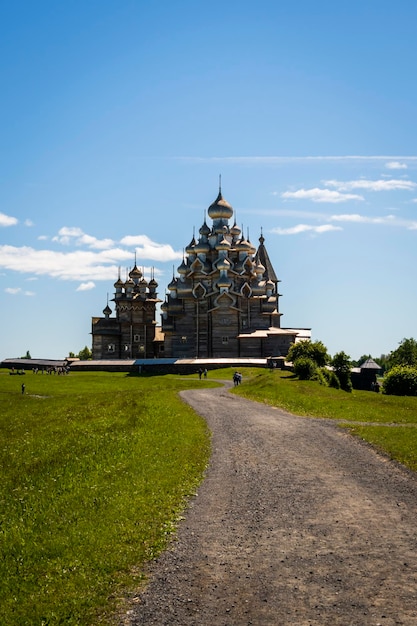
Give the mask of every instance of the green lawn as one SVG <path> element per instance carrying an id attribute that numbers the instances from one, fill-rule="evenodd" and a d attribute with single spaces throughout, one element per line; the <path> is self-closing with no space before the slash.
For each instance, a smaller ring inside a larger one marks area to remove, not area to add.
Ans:
<path id="1" fill-rule="evenodd" d="M 164 547 L 184 507 L 186 499 L 196 489 L 209 458 L 210 438 L 204 421 L 179 399 L 177 393 L 180 389 L 216 383 L 177 376 L 129 377 L 124 374 L 80 373 L 64 376 L 28 373 L 24 376 L 11 376 L 3 371 L 0 375 L 0 456 L 1 460 L 0 529 L 2 556 L 0 567 L 0 623 L 4 626 L 14 625 L 95 624 L 109 616 L 118 593 L 139 583 L 142 575 L 141 564 L 159 553 Z M 20 393 L 23 380 L 26 386 L 25 396 Z"/>
<path id="2" fill-rule="evenodd" d="M 0 569 L 0 625 L 5 626 L 34 626 L 110 624 L 119 598 L 125 597 L 143 580 L 143 564 L 163 550 L 183 511 L 187 499 L 197 488 L 209 459 L 210 437 L 204 421 L 179 399 L 177 391 L 186 388 L 215 385 L 214 379 L 232 379 L 233 369 L 210 371 L 208 380 L 198 380 L 197 376 L 132 376 L 104 373 L 73 373 L 68 376 L 32 374 L 11 377 L 5 370 L 0 373 L 0 456 L 1 460 L 0 513 L 1 560 Z M 412 469 L 417 470 L 417 399 L 354 391 L 350 394 L 321 386 L 317 382 L 299 381 L 287 372 L 243 368 L 243 384 L 232 393 L 284 408 L 291 413 L 338 420 L 354 434 L 372 443 Z M 26 393 L 21 395 L 21 385 L 24 380 Z"/>

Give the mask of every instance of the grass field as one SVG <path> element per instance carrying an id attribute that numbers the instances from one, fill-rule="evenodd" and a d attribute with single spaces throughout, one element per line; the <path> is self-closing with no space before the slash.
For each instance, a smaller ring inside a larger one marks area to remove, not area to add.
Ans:
<path id="1" fill-rule="evenodd" d="M 214 383 L 170 376 L 150 377 L 130 377 L 123 374 L 86 373 L 64 376 L 28 373 L 24 376 L 11 376 L 5 372 L 0 375 L 1 412 L 0 417 L 1 486 L 0 491 L 0 531 L 2 550 L 0 569 L 0 624 L 6 626 L 104 623 L 124 588 L 133 588 L 141 578 L 140 565 L 163 549 L 183 509 L 186 498 L 196 489 L 208 461 L 210 440 L 205 423 L 177 397 L 177 391 L 197 385 L 209 385 Z M 22 381 L 26 387 L 26 394 L 21 394 Z"/>
<path id="2" fill-rule="evenodd" d="M 197 376 L 180 376 L 131 377 L 124 374 L 94 373 L 72 373 L 68 376 L 53 376 L 29 373 L 24 376 L 11 376 L 5 371 L 0 373 L 0 456 L 1 460 L 0 525 L 2 556 L 0 567 L 0 625 L 5 626 L 34 626 L 110 624 L 118 601 L 139 585 L 143 576 L 143 564 L 164 549 L 183 511 L 186 500 L 196 490 L 208 461 L 210 449 L 210 437 L 204 422 L 178 398 L 177 391 L 186 388 L 215 385 L 215 379 L 232 379 L 233 369 L 210 371 L 208 380 L 199 381 Z M 243 385 L 232 391 L 248 398 L 282 407 L 291 413 L 338 420 L 355 435 L 370 442 L 413 470 L 417 470 L 417 399 L 356 391 L 351 394 L 321 386 L 317 382 L 299 381 L 287 372 L 243 368 Z M 26 394 L 21 394 L 21 382 L 26 384 Z"/>

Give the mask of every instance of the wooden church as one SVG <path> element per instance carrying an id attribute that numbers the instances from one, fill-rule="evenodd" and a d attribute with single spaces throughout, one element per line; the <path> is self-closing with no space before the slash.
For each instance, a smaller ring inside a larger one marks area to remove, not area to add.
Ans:
<path id="1" fill-rule="evenodd" d="M 183 260 L 168 286 L 168 292 L 161 306 L 162 328 L 158 329 L 155 321 L 157 305 L 161 302 L 156 293 L 157 284 L 154 278 L 147 282 L 135 264 L 124 283 L 119 276 L 115 286 L 115 318 L 111 317 L 112 312 L 108 304 L 104 311 L 104 318 L 92 318 L 93 359 L 152 358 L 159 356 L 182 359 L 260 358 L 286 356 L 290 345 L 297 340 L 310 338 L 310 329 L 282 328 L 279 304 L 278 279 L 269 257 L 262 233 L 257 250 L 233 220 L 234 208 L 223 198 L 220 187 L 217 198 L 207 210 L 211 225 L 205 220 L 199 230 L 198 240 L 194 237 L 186 248 Z"/>

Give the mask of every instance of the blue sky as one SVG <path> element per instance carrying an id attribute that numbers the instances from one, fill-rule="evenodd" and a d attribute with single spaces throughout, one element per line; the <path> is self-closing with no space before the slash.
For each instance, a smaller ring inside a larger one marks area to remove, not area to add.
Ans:
<path id="1" fill-rule="evenodd" d="M 237 222 L 255 245 L 262 229 L 270 256 L 280 280 L 282 326 L 312 328 L 313 340 L 322 340 L 332 355 L 342 349 L 354 359 L 369 353 L 376 357 L 394 350 L 404 337 L 417 337 L 415 272 L 417 253 L 417 99 L 415 75 L 417 3 L 410 1 L 281 1 L 235 2 L 87 0 L 61 3 L 48 1 L 18 1 L 0 6 L 0 97 L 0 229 L 1 359 L 31 353 L 32 357 L 61 358 L 90 344 L 91 316 L 101 316 L 120 269 L 123 278 L 135 257 L 148 278 L 153 267 L 161 299 L 182 257 L 182 251 L 204 220 L 204 213 L 217 194 L 220 173 L 223 195 L 235 209 Z"/>

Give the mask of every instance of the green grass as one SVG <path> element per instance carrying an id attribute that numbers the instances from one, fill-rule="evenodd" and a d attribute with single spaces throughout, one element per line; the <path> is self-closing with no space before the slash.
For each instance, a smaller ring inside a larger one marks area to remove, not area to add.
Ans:
<path id="1" fill-rule="evenodd" d="M 123 374 L 95 373 L 73 373 L 68 376 L 33 375 L 9 376 L 7 372 L 0 372 L 0 479 L 0 529 L 1 551 L 0 572 L 0 625 L 5 626 L 38 626 L 112 624 L 118 600 L 127 597 L 143 580 L 144 563 L 165 548 L 183 511 L 187 498 L 196 490 L 209 458 L 210 438 L 204 421 L 178 398 L 177 391 L 190 387 L 215 385 L 214 379 L 232 379 L 233 369 L 209 371 L 208 379 L 199 381 L 197 376 L 154 376 L 130 377 Z M 236 394 L 284 408 L 291 413 L 338 420 L 354 434 L 368 441 L 412 469 L 417 471 L 417 399 L 356 391 L 351 394 L 321 386 L 317 382 L 299 381 L 287 372 L 254 368 L 242 368 L 243 385 L 233 390 Z M 23 381 L 26 386 L 26 395 L 19 391 Z"/>
<path id="2" fill-rule="evenodd" d="M 345 427 L 354 435 L 370 443 L 413 471 L 417 471 L 417 398 L 409 397 L 387 396 L 383 394 L 355 390 L 351 393 L 325 387 L 314 381 L 300 381 L 289 372 L 246 369 L 242 370 L 245 383 L 232 391 L 247 398 L 283 408 L 292 414 L 321 418 L 340 420 L 341 426 Z M 231 377 L 233 371 L 227 371 L 227 377 Z"/>
<path id="3" fill-rule="evenodd" d="M 130 377 L 123 374 L 83 373 L 55 376 L 28 373 L 25 377 L 0 373 L 0 457 L 1 461 L 0 516 L 1 559 L 0 564 L 0 624 L 8 626 L 105 623 L 114 608 L 117 596 L 141 582 L 144 562 L 163 550 L 185 505 L 186 498 L 195 491 L 208 461 L 210 442 L 206 425 L 176 394 L 181 389 L 215 383 L 176 376 Z M 20 393 L 20 384 L 25 381 L 26 395 Z"/>

